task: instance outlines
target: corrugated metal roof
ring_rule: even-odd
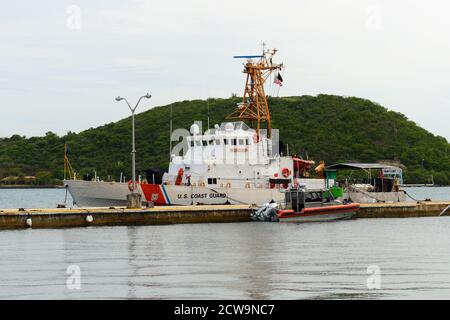
[[[387,168],[394,169],[400,169],[400,168],[393,166],[384,164],[376,163],[337,163],[339,164],[334,164],[327,167],[326,166],[326,170],[347,169],[363,169],[361,170],[370,169],[389,169]]]

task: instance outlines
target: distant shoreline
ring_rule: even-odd
[[[0,189],[63,189],[66,187],[63,185],[0,185]]]

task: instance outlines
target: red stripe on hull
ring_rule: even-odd
[[[344,213],[351,213],[355,212],[360,208],[360,204],[351,204],[347,205],[340,205],[324,207],[306,208],[301,211],[303,212],[296,213],[292,210],[283,210],[278,213],[280,219],[286,218],[299,217],[316,216],[329,214]]]
[[[161,188],[161,185],[151,184],[141,184],[141,188],[146,199],[146,201],[152,202],[156,205],[167,205],[167,201],[166,200],[163,192]]]

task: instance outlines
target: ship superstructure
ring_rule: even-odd
[[[232,188],[272,188],[276,185],[287,185],[292,182],[294,172],[293,157],[281,157],[279,153],[274,151],[271,139],[251,128],[245,122],[225,122],[208,131],[203,134],[199,134],[199,128],[195,123],[191,127],[191,136],[187,137],[188,148],[185,156],[173,157],[169,167],[169,172],[164,175],[163,184],[202,186],[210,186]]]

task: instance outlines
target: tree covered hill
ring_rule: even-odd
[[[420,127],[400,113],[394,112],[370,101],[359,98],[328,95],[312,96],[269,98],[274,128],[280,128],[280,138],[284,145],[289,144],[290,154],[296,153],[317,161],[324,160],[328,164],[346,161],[376,162],[382,160],[398,160],[405,166],[404,175],[407,183],[428,183],[432,174],[437,184],[450,185],[450,145],[445,138],[436,136]],[[77,134],[70,132],[61,138],[49,131],[45,136],[27,138],[17,135],[0,139],[0,178],[7,176],[35,175],[41,183],[50,183],[63,178],[63,159],[65,142],[71,151],[69,157],[74,169],[80,174],[96,172],[105,180],[109,174],[112,179],[118,180],[121,171],[130,178],[131,119],[127,118],[117,122],[86,130]],[[169,123],[171,106],[173,111],[173,128],[189,128],[194,120],[202,121],[206,129],[209,105],[210,124],[220,123],[233,109],[240,99],[235,97],[227,99],[216,99],[185,101],[177,102],[167,106],[156,107],[136,116],[137,170],[140,172],[151,167],[167,167],[169,159]]]

